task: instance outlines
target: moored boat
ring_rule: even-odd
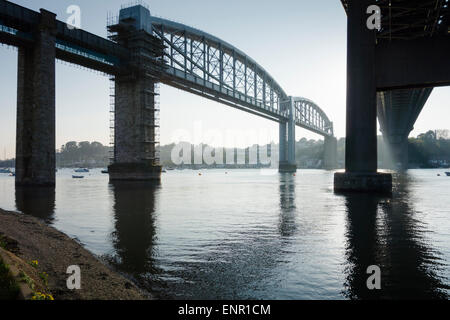
[[[72,175],[72,178],[75,179],[82,179],[85,177],[83,176]]]
[[[85,168],[78,168],[80,169],[75,169],[74,172],[81,173],[88,173],[89,171],[89,169]]]

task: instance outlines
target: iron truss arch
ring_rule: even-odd
[[[294,107],[294,111],[295,113],[294,118],[297,125],[304,128],[324,136],[334,136],[333,122],[331,122],[323,110],[311,100],[301,97],[293,97]]]
[[[274,121],[283,122],[289,120],[289,104],[291,99],[269,73],[255,61],[239,49],[224,41],[210,34],[183,24],[152,16],[151,21],[153,35],[160,39],[165,47],[164,60],[167,66],[166,71],[162,77],[162,82],[174,87],[208,98]],[[296,124],[326,137],[333,134],[332,124],[322,110],[315,103],[303,98],[295,98],[296,110]]]

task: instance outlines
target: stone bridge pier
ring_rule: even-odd
[[[41,19],[33,47],[19,47],[18,54],[17,113],[16,152],[16,185],[42,186],[55,186],[55,53],[56,15],[48,11],[41,9]]]
[[[127,48],[132,53],[130,59],[115,76],[114,145],[114,155],[113,162],[109,167],[110,181],[125,180],[159,180],[161,173],[158,134],[159,124],[158,120],[159,108],[155,99],[158,94],[155,89],[160,73],[158,60],[163,54],[163,48],[161,42],[151,35],[151,28],[146,22],[150,18],[150,13],[145,7],[136,6],[121,10],[118,24],[107,26],[115,39],[119,44]]]

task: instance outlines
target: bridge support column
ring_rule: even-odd
[[[392,178],[390,174],[377,173],[377,122],[375,68],[375,31],[367,29],[366,22],[368,16],[365,10],[372,4],[372,0],[348,0],[348,31],[347,82],[347,108],[346,131],[346,173],[335,173],[334,186],[336,192],[358,191],[379,192],[390,192],[392,188]]]
[[[109,31],[114,34],[113,38],[121,45],[128,48],[132,54],[129,61],[123,61],[123,68],[115,77],[114,161],[109,167],[110,181],[127,180],[160,180],[161,170],[159,154],[159,105],[155,99],[158,94],[155,89],[161,74],[162,68],[163,46],[160,40],[151,35],[151,29],[146,22],[150,17],[150,11],[140,6],[134,6],[121,10],[118,24],[108,26]]]
[[[279,172],[287,172],[289,173],[296,172],[297,168],[295,157],[295,108],[292,96],[290,97],[289,106],[289,117],[288,121],[280,124],[280,155]]]
[[[18,53],[18,77],[17,100],[16,157],[16,185],[55,186],[55,47],[56,15],[41,8],[41,16],[40,27],[37,31],[36,42],[32,48],[20,47]]]
[[[324,168],[327,170],[333,170],[337,168],[337,141],[336,137],[327,137],[329,136],[325,137],[324,146]]]
[[[115,96],[114,163],[109,166],[109,170],[110,180],[159,180],[161,173],[161,167],[157,156],[156,143],[157,138],[156,133],[157,126],[155,114],[157,111],[155,107],[155,85],[154,80],[144,77],[136,79],[117,76],[115,86]]]

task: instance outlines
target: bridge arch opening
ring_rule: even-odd
[[[55,68],[56,134],[56,150],[60,150],[62,146],[69,142],[98,142],[108,148],[110,144],[110,81],[108,76],[87,68],[81,68],[75,65],[67,63],[58,59]],[[57,159],[59,163],[68,166],[76,166],[77,163],[60,162],[64,159]],[[108,165],[110,156],[108,153],[102,164],[104,166]],[[78,163],[80,167],[84,163]]]
[[[249,149],[256,145],[264,147],[278,141],[278,123],[228,107],[226,105],[165,85],[161,85],[161,146],[186,142],[195,146],[202,144],[230,153],[234,148],[242,150]],[[217,166],[236,164],[236,159],[228,163],[225,155],[223,161]],[[247,165],[257,165],[257,163],[251,163],[247,156]],[[162,161],[170,155],[161,155]],[[193,156],[190,162],[194,162]]]

